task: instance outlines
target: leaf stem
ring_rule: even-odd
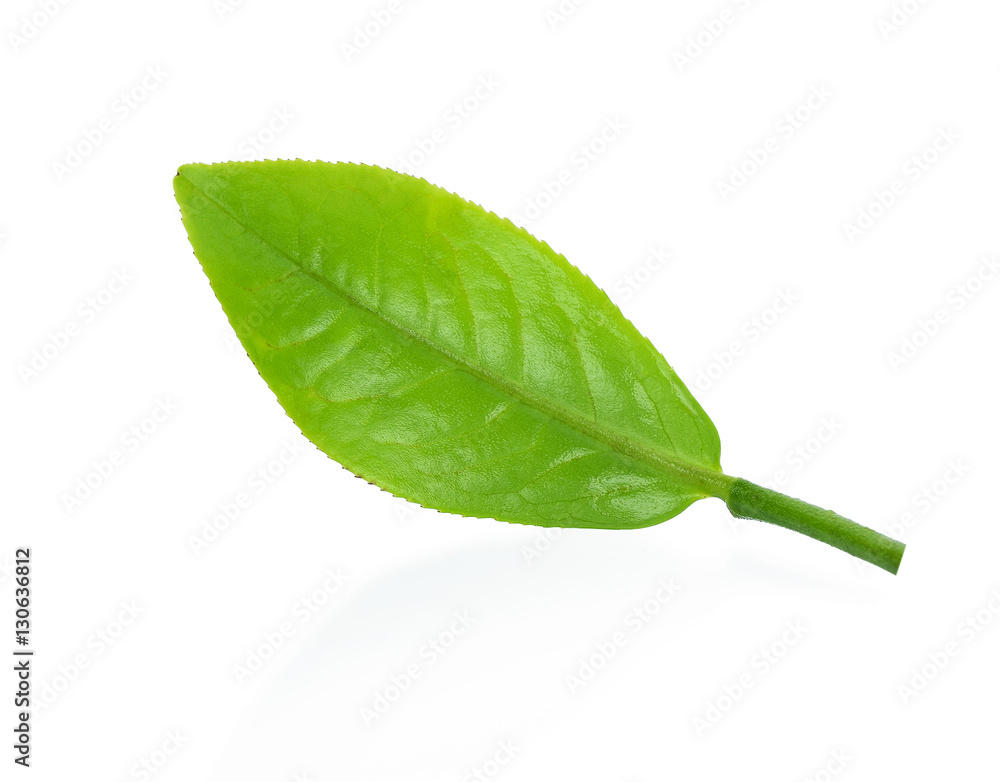
[[[905,548],[904,544],[841,516],[836,513],[771,490],[742,479],[735,479],[725,500],[728,508],[734,517],[760,520],[794,530],[839,549],[896,575]]]

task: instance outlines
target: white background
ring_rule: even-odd
[[[366,45],[357,30],[389,3],[55,2],[12,0],[2,10],[3,173],[0,194],[3,335],[2,654],[13,648],[13,549],[30,545],[33,559],[33,769],[12,769],[12,748],[2,750],[2,779],[456,780],[612,780],[995,779],[1000,635],[996,350],[1000,282],[983,258],[998,257],[999,69],[997,3],[904,2],[900,17],[887,2],[585,2],[556,23],[553,3],[404,0]],[[180,163],[275,157],[351,161],[402,167],[524,224],[603,285],[696,393],[721,432],[726,472],[764,482],[902,538],[909,546],[897,578],[782,528],[734,523],[720,501],[705,500],[668,523],[633,533],[571,530],[548,542],[535,529],[422,511],[355,478],[303,440],[240,349],[186,240],[170,182]],[[242,491],[250,498],[235,520],[196,554],[191,543]],[[568,679],[619,632],[625,642],[582,687]],[[286,622],[294,631],[249,678],[237,672]],[[395,701],[369,725],[362,714],[386,691]],[[399,695],[391,680],[415,664],[418,677]],[[17,711],[5,695],[0,720],[9,739]],[[106,479],[92,473],[116,450],[122,457]],[[338,568],[350,578],[332,594],[324,573]],[[876,198],[897,180],[903,189],[886,208]],[[87,479],[100,485],[78,503],[67,502]],[[449,635],[457,611],[472,618],[460,636]],[[571,178],[554,198],[545,193],[562,170]],[[859,209],[875,216],[858,235]],[[324,605],[302,610],[316,589]]]

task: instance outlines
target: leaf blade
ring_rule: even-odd
[[[639,527],[664,521],[707,493],[705,478],[719,474],[719,438],[714,426],[663,358],[587,277],[531,235],[477,206],[417,179],[369,166],[285,161],[182,167],[174,187],[195,252],[244,347],[290,416],[316,445],[353,472],[398,495],[441,510],[516,522],[566,526]]]

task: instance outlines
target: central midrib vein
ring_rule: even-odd
[[[727,500],[731,486],[737,480],[718,471],[675,458],[627,437],[621,436],[569,410],[538,397],[503,377],[471,363],[444,347],[400,324],[338,287],[329,279],[313,272],[257,231],[240,220],[223,204],[211,196],[189,178],[184,177],[204,198],[235,223],[251,234],[304,275],[343,300],[447,359],[464,371],[491,386],[499,389],[528,407],[612,449],[646,465],[668,473],[673,477],[707,495]]]

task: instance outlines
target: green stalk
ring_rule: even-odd
[[[734,517],[760,520],[793,530],[823,542],[879,567],[893,574],[897,573],[905,547],[902,543],[830,511],[741,479],[734,479],[726,496],[721,497]]]

